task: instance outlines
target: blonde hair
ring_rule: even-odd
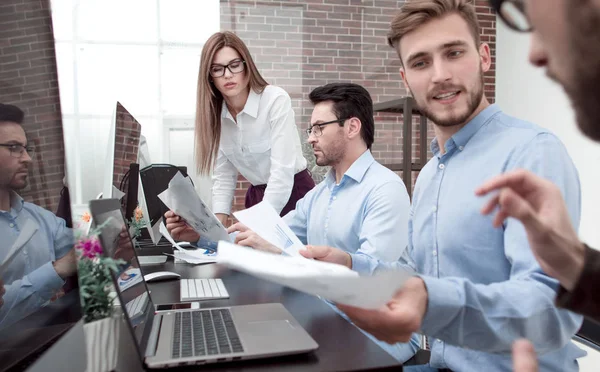
[[[260,74],[247,47],[239,37],[230,31],[214,33],[207,41],[202,50],[198,80],[195,131],[195,155],[198,173],[207,174],[212,170],[218,154],[221,132],[221,115],[224,98],[213,83],[209,73],[215,54],[224,47],[230,47],[237,51],[245,63],[245,73],[248,79],[250,88],[260,94],[268,84]]]
[[[440,18],[453,13],[461,16],[466,22],[472,34],[476,47],[480,46],[480,30],[472,0],[408,0],[401,8],[400,12],[395,15],[391,22],[390,29],[387,36],[388,44],[396,50],[402,63],[399,44],[402,37],[407,34],[417,29],[433,19]]]

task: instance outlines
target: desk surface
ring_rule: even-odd
[[[184,278],[222,278],[231,298],[225,300],[201,301],[202,308],[277,302],[282,303],[320,346],[317,350],[308,354],[220,364],[186,368],[183,370],[206,370],[210,369],[244,371],[272,371],[276,370],[307,371],[402,370],[401,365],[392,357],[363,334],[355,327],[340,316],[323,301],[313,296],[213,264],[195,266],[168,261],[164,264],[141,267],[144,273],[167,270],[177,272]],[[155,304],[179,302],[179,279],[160,282],[148,283],[151,293],[151,297]],[[128,371],[142,370],[138,359],[130,356],[136,356],[130,333],[123,331],[125,343],[122,349],[124,357],[120,362],[119,370]]]

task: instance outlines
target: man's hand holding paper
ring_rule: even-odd
[[[265,250],[274,253],[281,253],[281,251],[293,256],[299,256],[298,250],[305,248],[303,244],[269,203],[268,201],[264,200],[250,208],[240,211],[234,212],[234,216],[245,226],[254,232],[263,240],[271,244]]]
[[[166,221],[166,228],[169,233],[175,240],[180,241],[196,242],[200,239],[200,235],[191,227],[179,216],[172,211],[168,211],[164,214]]]
[[[228,228],[227,233],[236,233],[234,243],[242,246],[249,247],[259,250],[276,254],[281,254],[282,250],[276,246],[270,243],[255,232],[243,224],[239,222]]]

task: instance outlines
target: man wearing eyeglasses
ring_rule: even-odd
[[[366,89],[356,84],[348,83],[333,83],[314,89],[308,96],[314,106],[307,134],[318,165],[331,167],[324,180],[297,202],[296,208],[282,218],[302,242],[310,246],[330,246],[339,248],[348,264],[366,273],[373,273],[373,259],[389,262],[398,260],[406,248],[410,202],[406,187],[398,175],[378,163],[372,156],[371,149],[374,139],[373,103],[370,95]],[[237,232],[234,243],[277,254],[282,250],[270,244],[240,223],[236,223],[227,230],[231,233]],[[408,345],[381,346],[397,358],[406,360],[414,353]],[[191,234],[193,230],[177,217],[167,217],[167,230],[179,229]],[[191,239],[200,238],[196,233]]]
[[[284,220],[301,241],[309,245],[326,245],[340,248],[345,253],[345,259],[355,267],[359,267],[371,274],[373,268],[369,266],[372,258],[385,261],[397,261],[407,245],[407,230],[410,201],[404,183],[397,175],[374,160],[371,151],[374,135],[373,105],[370,95],[366,89],[356,84],[346,83],[333,83],[314,89],[308,96],[314,106],[310,125],[307,130],[308,142],[312,145],[317,165],[332,167],[323,182],[307,193],[296,205],[295,210],[284,216]],[[237,232],[235,243],[281,254],[280,249],[263,241],[253,232],[239,222],[229,228],[229,232]]]
[[[65,226],[65,221],[57,217],[52,213],[38,206],[24,201],[16,192],[27,186],[28,171],[32,161],[33,149],[29,146],[22,124],[24,117],[24,112],[14,105],[0,104],[0,263],[4,271],[0,273],[5,291],[0,309],[0,329],[9,325],[42,307],[60,292],[66,278],[74,274],[76,269],[72,230]]]
[[[554,180],[568,201],[568,221],[578,225],[580,216],[580,193],[577,172],[563,145],[556,136],[535,125],[504,114],[497,105],[490,105],[484,94],[484,74],[491,66],[490,48],[479,40],[480,34],[474,7],[468,0],[408,0],[392,21],[388,41],[398,53],[402,64],[400,75],[422,111],[434,124],[435,138],[431,145],[433,157],[419,174],[413,195],[407,252],[419,276],[410,279],[386,306],[376,311],[339,306],[357,326],[385,342],[406,342],[415,331],[428,335],[431,352],[429,366],[405,367],[406,371],[508,371],[512,364],[510,354],[513,341],[519,337],[529,337],[544,354],[541,361],[546,371],[578,371],[577,358],[585,354],[569,341],[583,322],[580,316],[556,308],[553,302],[558,283],[544,273],[531,253],[523,225],[513,220],[506,221],[500,228],[493,228],[489,218],[479,215],[483,202],[472,192],[483,180],[511,169],[524,168]],[[334,249],[316,249],[309,247],[304,256],[346,265],[343,254]],[[380,263],[377,269],[392,269],[399,264]]]

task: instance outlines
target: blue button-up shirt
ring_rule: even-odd
[[[323,181],[297,202],[296,209],[288,213],[283,219],[304,244],[317,245],[326,245],[342,249],[350,254],[354,269],[359,268],[363,271],[369,271],[373,265],[369,262],[374,260],[389,261],[397,261],[406,249],[408,238],[408,224],[410,201],[405,185],[397,175],[374,160],[371,153],[368,149],[353,163],[343,176],[339,184],[336,184],[335,171],[331,170]]]
[[[582,317],[555,307],[554,299],[558,286],[556,281],[543,273],[530,249],[523,225],[515,219],[508,219],[500,229],[492,226],[492,216],[482,216],[480,211],[487,199],[475,197],[474,190],[489,178],[510,170],[524,168],[552,181],[560,188],[567,204],[572,223],[577,229],[580,218],[580,186],[577,172],[564,146],[553,134],[542,128],[506,115],[495,105],[490,105],[446,142],[444,155],[434,139],[431,148],[434,155],[421,172],[416,182],[409,226],[409,246],[407,253],[424,280],[428,293],[428,306],[422,325],[423,333],[439,340],[431,340],[431,366],[459,371],[512,371],[510,351],[512,342],[519,337],[529,338],[536,346],[542,371],[578,371],[575,359],[585,354],[570,342],[582,322]]]
[[[0,273],[5,285],[4,305],[0,309],[0,328],[4,328],[43,306],[60,290],[64,283],[53,267],[52,262],[62,257],[72,249],[74,241],[72,230],[65,226],[65,221],[57,217],[52,213],[34,204],[26,202],[14,192],[11,196],[11,211],[0,211],[0,263],[4,260],[20,235],[25,224],[29,222],[35,229],[29,240],[25,241],[5,272]]]

